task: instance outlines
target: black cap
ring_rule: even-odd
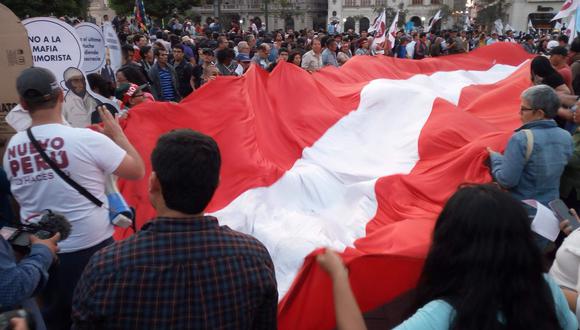
[[[559,55],[566,56],[568,55],[568,51],[565,47],[561,46],[556,46],[551,49],[549,53],[551,55]]]
[[[29,102],[36,103],[47,101],[52,99],[55,91],[60,90],[59,84],[53,73],[48,69],[37,67],[32,67],[22,71],[18,78],[16,83],[17,91],[20,97]]]

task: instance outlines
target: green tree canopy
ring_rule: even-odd
[[[169,16],[175,12],[182,13],[186,10],[190,9],[193,6],[199,5],[200,0],[144,0],[144,4],[146,13],[154,17],[165,17]],[[130,14],[134,11],[135,0],[110,0],[109,3],[112,9],[113,9],[119,14]]]
[[[13,0],[2,0],[2,3],[13,11],[18,17],[23,18],[27,16],[34,17],[55,15],[56,16],[84,16],[86,12],[87,2],[86,0]]]

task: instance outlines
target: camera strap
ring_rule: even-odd
[[[97,206],[102,207],[104,203],[75,181],[61,170],[57,165],[46,153],[43,149],[38,141],[36,140],[31,131],[31,127],[26,130],[29,139],[34,147],[39,153],[44,161],[50,166],[52,170],[66,182],[81,194]]]

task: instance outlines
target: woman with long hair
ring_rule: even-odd
[[[434,229],[432,245],[427,256],[416,290],[415,304],[409,318],[395,329],[578,329],[578,321],[568,307],[563,293],[555,283],[544,271],[541,252],[535,244],[526,212],[520,202],[508,194],[491,185],[461,187],[447,202],[438,218]],[[334,252],[328,250],[318,257],[318,263],[332,276],[338,329],[364,329],[365,325],[349,285],[347,271],[340,259]]]
[[[570,94],[570,90],[565,83],[563,78],[559,72],[552,66],[549,59],[544,56],[539,55],[535,57],[532,61],[530,67],[531,80],[534,85],[542,84],[547,85],[551,87],[558,92],[561,92],[566,94]]]

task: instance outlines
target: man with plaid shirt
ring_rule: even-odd
[[[273,263],[265,247],[253,237],[219,225],[216,218],[203,215],[203,211],[211,199],[218,184],[221,161],[218,146],[212,138],[191,130],[179,130],[162,135],[151,157],[153,171],[149,180],[150,201],[157,211],[157,218],[144,225],[141,231],[129,238],[102,249],[91,258],[76,288],[73,306],[73,328],[84,329],[265,329],[275,329],[278,297]]]

